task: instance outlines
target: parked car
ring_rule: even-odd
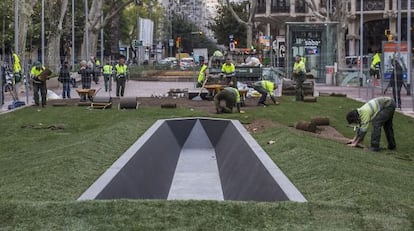
[[[349,68],[359,68],[360,56],[346,56],[345,59],[346,66]],[[369,68],[372,57],[367,55],[364,55],[363,58],[363,68]]]
[[[194,66],[195,68],[195,63],[193,58],[181,58],[179,64],[180,70],[188,70],[193,68]]]
[[[158,61],[158,64],[163,66],[167,66],[171,68],[173,68],[178,65],[178,60],[174,57],[168,57],[163,59],[162,59]]]

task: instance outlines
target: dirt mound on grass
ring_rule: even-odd
[[[214,101],[203,100],[201,101],[190,100],[187,98],[180,98],[164,97],[160,98],[154,97],[139,97],[137,99],[140,107],[153,107],[158,105],[160,107],[163,105],[171,105],[176,104],[176,106],[182,108],[186,108],[194,110],[204,111],[210,114],[216,114],[214,103]],[[307,134],[327,139],[331,139],[343,143],[349,140],[346,138],[334,128],[330,126],[319,126],[316,133],[307,132],[294,129],[298,132],[303,132]],[[262,119],[256,119],[248,124],[244,124],[245,127],[249,132],[254,133],[262,132],[264,129],[269,128],[284,126],[284,125],[278,123],[270,120]],[[79,99],[57,99],[55,100],[51,100],[48,102],[48,106],[56,105],[57,106],[77,106],[79,102]],[[246,98],[246,106],[241,109],[247,111],[256,108],[257,98]],[[120,99],[116,97],[112,98],[113,108],[117,108],[120,100]]]
[[[310,135],[318,137],[325,139],[329,139],[337,141],[342,143],[346,143],[349,139],[345,137],[339,132],[334,128],[330,126],[318,126],[316,132],[316,133],[309,132],[295,129],[293,130],[297,132],[302,132],[307,135]],[[259,133],[263,131],[264,129],[285,126],[283,125],[269,120],[261,119],[257,119],[252,121],[252,122],[248,124],[244,124],[245,128],[251,133]]]

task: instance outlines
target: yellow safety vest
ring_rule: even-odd
[[[16,73],[20,73],[21,69],[20,61],[18,56],[15,52],[13,55],[13,62],[14,60],[13,67],[13,72]]]
[[[274,94],[274,83],[270,81],[266,80],[260,80],[262,81],[258,81],[253,84],[256,86],[260,86],[267,91],[270,95],[271,96],[275,95]]]
[[[115,68],[116,70],[117,75],[121,75],[122,74],[126,75],[127,71],[127,66],[125,65],[116,64]]]
[[[304,65],[303,61],[298,61],[300,62],[295,62],[294,64],[293,71],[295,74],[304,73],[306,72],[305,63]]]
[[[240,94],[238,90],[238,89],[231,87],[225,87],[224,90],[227,90],[233,93],[236,97],[236,103],[240,103]]]
[[[37,77],[46,69],[43,67],[41,67],[40,70],[38,69],[34,66],[33,68],[32,66],[31,73],[30,71],[31,76]]]
[[[372,59],[370,68],[373,69],[377,68],[375,66],[380,63],[381,63],[381,58],[379,54],[380,53],[376,53],[373,57],[373,59]]]
[[[221,71],[225,73],[231,73],[235,72],[235,66],[232,62],[230,65],[227,65],[225,62],[222,66],[222,67]]]
[[[361,124],[360,130],[364,132],[368,130],[369,123],[377,114],[381,109],[388,106],[392,103],[393,99],[389,97],[379,97],[370,100],[361,107],[357,109],[360,119],[360,126]]]
[[[201,68],[198,76],[198,80],[196,80],[200,83],[203,83],[205,79],[205,72],[207,68],[207,65],[205,64],[203,64]]]
[[[104,65],[103,70],[103,74],[112,74],[113,69],[112,65]]]
[[[268,91],[271,96],[273,96],[274,92],[273,94],[274,90],[274,83],[270,81],[264,80],[263,79],[262,84],[263,88]]]

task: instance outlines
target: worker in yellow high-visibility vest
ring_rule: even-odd
[[[199,62],[201,66],[198,77],[197,82],[196,88],[201,88],[206,80],[207,75],[207,71],[208,67],[204,59],[200,59]]]
[[[241,107],[240,98],[240,94],[238,90],[238,89],[231,87],[226,87],[221,91],[217,94],[216,94],[214,98],[216,110],[217,114],[226,113],[232,113],[234,105],[235,106],[236,106],[238,112],[240,113],[240,105]],[[220,101],[225,101],[225,106],[220,105]]]
[[[306,71],[305,64],[302,59],[300,55],[298,55],[295,57],[295,61],[293,69],[293,79],[295,80],[296,84],[295,91],[296,89],[296,101],[303,101],[304,99],[303,83],[306,79]]]
[[[125,57],[123,56],[122,55],[119,59],[119,63],[115,65],[116,77],[116,96],[120,96],[122,97],[124,96],[125,86],[126,81],[129,79],[128,73],[127,66],[125,63]]]
[[[13,53],[13,79],[14,83],[12,84],[19,83],[21,80],[22,75],[21,71],[22,69],[21,67],[19,58],[17,54],[15,53]]]
[[[110,63],[110,61],[107,61],[103,67],[103,74],[104,78],[105,92],[110,91],[112,91],[111,76],[112,78],[113,71],[113,67]]]

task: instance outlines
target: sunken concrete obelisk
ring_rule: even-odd
[[[80,196],[77,200],[110,199],[154,199],[177,200],[209,200],[258,201],[286,201],[307,202],[304,197],[248,132],[239,121],[213,118],[181,118],[177,119],[159,120],[152,126]]]

